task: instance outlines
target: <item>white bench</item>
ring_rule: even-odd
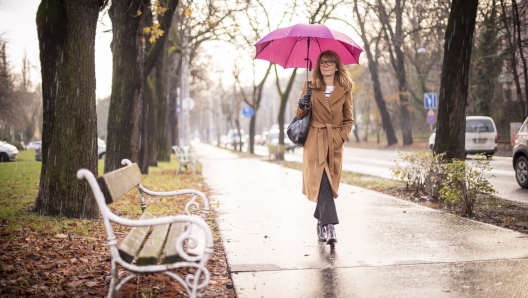
[[[176,176],[180,171],[183,167],[187,170],[188,165],[192,167],[192,173],[195,174],[196,160],[196,156],[195,152],[193,148],[189,146],[185,146],[181,148],[177,146],[172,146],[173,149],[178,158],[179,166],[177,170],[176,171]]]
[[[80,169],[77,173],[77,179],[86,179],[91,188],[102,215],[103,222],[107,232],[107,241],[111,254],[111,279],[108,297],[114,297],[125,283],[142,273],[163,273],[173,278],[183,285],[189,297],[198,297],[209,284],[210,274],[205,266],[213,252],[213,237],[210,229],[204,220],[209,210],[209,204],[206,196],[199,191],[190,189],[166,192],[155,192],[147,189],[141,185],[142,177],[138,165],[125,159],[121,163],[126,166],[97,178],[87,169]],[[185,215],[180,215],[156,217],[147,211],[143,193],[153,196],[175,196],[189,194],[193,197],[185,206]],[[114,214],[107,206],[121,197],[135,187],[139,190],[140,198],[140,205],[143,212],[140,219],[127,219]],[[133,227],[119,246],[112,227],[112,223]],[[193,273],[188,273],[184,278],[169,270],[179,268],[193,268]],[[119,266],[133,273],[119,282]],[[201,216],[191,215],[190,209],[197,211],[200,207],[197,197],[201,198],[202,208]]]

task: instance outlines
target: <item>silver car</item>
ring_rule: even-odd
[[[512,160],[517,182],[523,188],[528,188],[528,117],[524,122],[516,136],[513,139],[513,158]]]
[[[0,141],[0,162],[5,162],[16,159],[17,156],[19,152],[17,148],[13,145],[7,143],[3,141]]]
[[[97,155],[99,159],[104,159],[106,154],[106,145],[105,141],[99,138],[98,139],[98,144]],[[42,152],[41,148],[42,142],[40,141],[36,141],[35,148],[35,159],[38,161],[42,161]]]
[[[35,141],[31,143],[34,143],[35,153],[35,160],[38,161],[42,161],[42,141]]]

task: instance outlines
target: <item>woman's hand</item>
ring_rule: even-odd
[[[307,93],[302,97],[299,99],[298,103],[299,107],[303,110],[307,109],[311,107],[311,92]]]

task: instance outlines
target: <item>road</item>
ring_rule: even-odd
[[[388,179],[392,179],[391,173],[389,169],[395,165],[395,161],[399,159],[397,150],[386,150],[368,149],[345,147],[345,151],[343,163],[343,170]],[[506,157],[494,156],[490,162],[492,170],[485,175],[493,186],[497,192],[496,196],[505,199],[520,202],[528,203],[528,189],[524,189],[520,188],[516,181],[511,157]],[[302,148],[297,148],[294,153],[288,153],[284,156],[286,160],[300,162],[302,161]],[[268,155],[267,147],[261,146],[256,146],[255,153],[259,155],[266,156]],[[468,155],[467,161],[471,161],[474,155]]]

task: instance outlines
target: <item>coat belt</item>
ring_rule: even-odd
[[[333,144],[334,136],[333,129],[341,128],[342,124],[337,124],[321,123],[316,120],[312,118],[309,124],[317,130],[317,137],[318,157],[319,165],[321,165],[325,162],[326,156],[329,156],[329,164],[330,176],[334,171],[334,151]],[[324,143],[326,139],[326,144]]]

